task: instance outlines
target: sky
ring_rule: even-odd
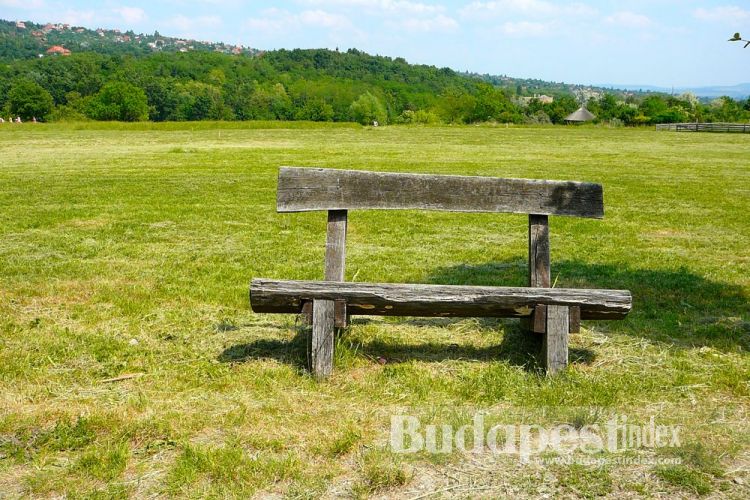
[[[438,0],[293,0],[276,2],[227,0],[171,0],[143,2],[128,0],[0,0],[0,19],[60,22],[92,28],[116,28],[149,34],[156,30],[165,35],[232,43],[268,50],[280,48],[355,48],[374,54],[405,58],[409,62],[473,72],[585,84],[646,84],[670,87],[729,85],[750,81],[750,49],[726,40],[738,31],[750,39],[750,0],[578,0],[500,0],[460,1]]]

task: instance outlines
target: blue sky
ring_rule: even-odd
[[[650,84],[667,86],[727,85],[750,81],[750,50],[726,41],[736,30],[750,36],[750,2],[746,0],[633,0],[625,1],[487,0],[475,1],[419,0],[306,0],[245,2],[236,0],[171,0],[144,2],[124,0],[0,0],[0,18],[71,23],[92,28],[100,27],[149,32],[157,30],[166,35],[243,44],[261,49],[337,47],[343,50],[353,47],[375,54],[404,57],[410,62],[446,66],[459,70],[578,83]]]

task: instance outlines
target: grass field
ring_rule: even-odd
[[[457,127],[431,128],[202,123],[153,125],[26,125],[0,128],[0,497],[292,496],[459,497],[485,496],[654,497],[706,495],[740,498],[750,497],[750,137],[743,135],[668,133],[648,129]],[[571,367],[559,377],[545,378],[537,358],[538,340],[521,333],[516,320],[360,318],[338,339],[335,374],[320,384],[305,372],[305,331],[292,316],[252,314],[246,294],[250,278],[321,279],[324,249],[325,213],[275,214],[276,172],[283,165],[595,181],[605,185],[605,220],[551,218],[552,276],[557,287],[629,288],[635,307],[625,322],[584,322],[582,332],[571,336]],[[350,214],[346,279],[358,281],[525,285],[526,217],[518,215],[362,211]],[[596,455],[609,461],[595,465],[519,463],[517,456],[452,453],[394,454],[387,445],[391,414],[407,413],[432,423],[465,424],[477,410],[488,410],[496,422],[526,422],[540,425],[602,423],[614,412],[634,422],[680,426],[681,446]],[[658,465],[645,459],[676,456],[682,464]],[[627,465],[611,460],[623,456],[641,460]]]

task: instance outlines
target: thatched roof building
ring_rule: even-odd
[[[597,117],[594,115],[583,106],[582,106],[574,112],[567,116],[565,119],[566,122],[584,122],[593,120]]]

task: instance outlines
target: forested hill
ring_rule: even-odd
[[[278,119],[333,121],[387,122],[392,121],[455,121],[468,122],[498,119],[522,122],[523,116],[504,91],[444,68],[409,64],[404,59],[373,56],[353,49],[343,52],[320,49],[299,49],[233,54],[203,50],[100,53],[87,51],[11,60],[0,66],[0,108],[10,108],[9,100],[21,93],[37,96],[40,103],[45,101],[44,92],[52,97],[51,108],[41,107],[33,116],[49,115],[50,119],[83,118],[123,120]]]
[[[28,119],[55,120],[291,120],[379,122],[384,123],[466,123],[485,122],[520,123],[559,123],[580,104],[567,87],[552,87],[548,96],[533,97],[544,82],[529,80],[527,86],[501,76],[499,80],[454,72],[447,68],[409,64],[404,59],[369,55],[354,49],[343,52],[322,49],[262,51],[241,47],[164,37],[156,33],[150,36],[56,25],[0,22],[4,57],[0,62],[0,114]],[[626,124],[658,123],[668,121],[735,121],[750,118],[750,104],[725,98],[707,105],[689,97],[645,96],[606,93],[586,87],[576,98],[587,99],[589,108],[601,119]]]
[[[0,61],[6,61],[22,59],[30,59],[46,56],[51,49],[59,54],[93,52],[109,55],[125,55],[142,56],[157,52],[187,52],[191,51],[218,52],[236,54],[253,54],[258,52],[252,48],[218,42],[208,42],[164,36],[156,32],[152,34],[137,34],[132,31],[123,32],[118,29],[98,29],[94,30],[83,27],[60,23],[37,24],[29,21],[12,21],[0,20]]]

